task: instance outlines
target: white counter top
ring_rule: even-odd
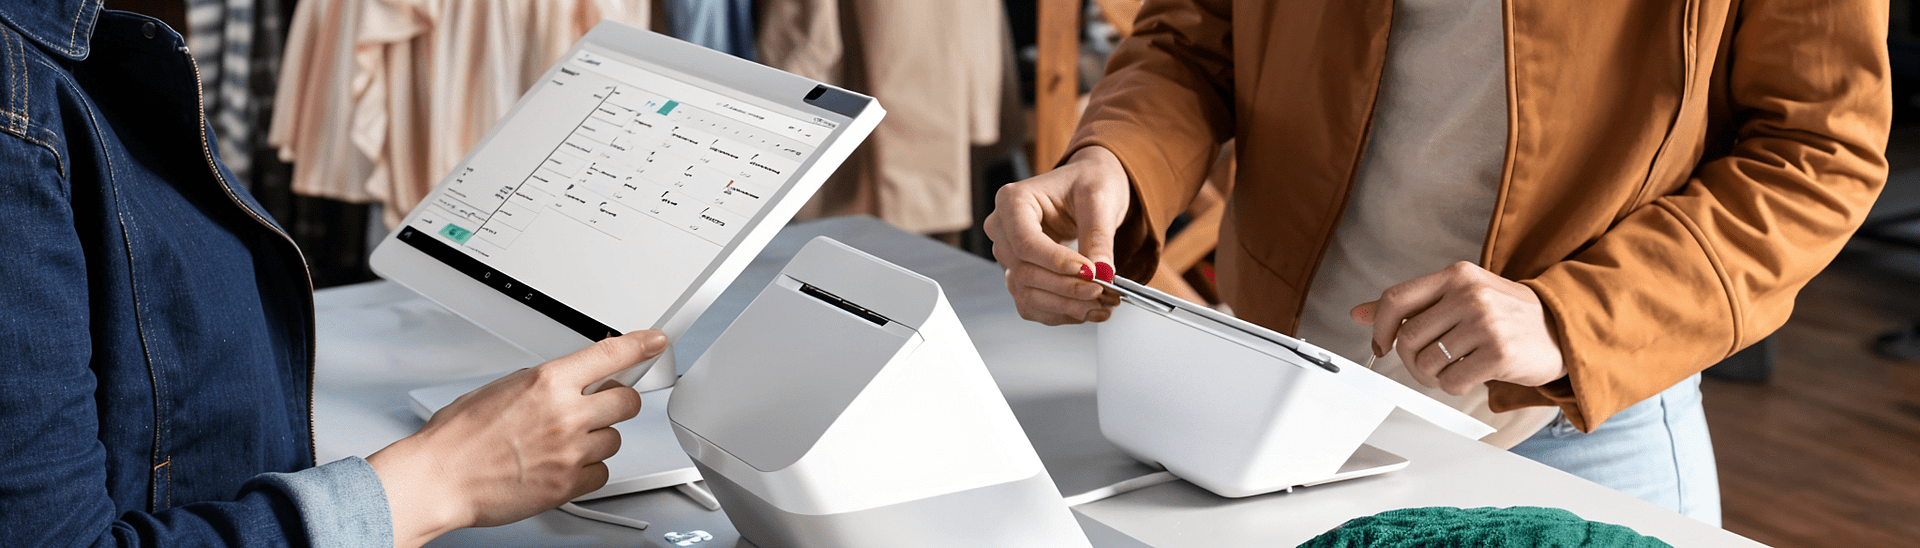
[[[1075,507],[1101,547],[1292,547],[1351,518],[1402,508],[1428,506],[1540,506],[1564,508],[1590,520],[1621,524],[1680,546],[1760,546],[1752,541],[1501,450],[1452,435],[1397,411],[1368,443],[1412,460],[1407,469],[1376,477],[1242,499],[1225,499],[1178,481]],[[998,266],[935,241],[900,231],[870,217],[830,219],[788,226],[673,348],[683,372],[807,239],[824,234],[939,281],[1062,491],[1073,494],[1152,472],[1119,452],[1099,434],[1094,413],[1093,329],[1089,326],[1048,327],[1018,319]],[[319,347],[315,402],[315,428],[321,461],[370,454],[422,425],[408,406],[407,390],[485,374],[498,375],[539,361],[396,284],[375,282],[317,292]],[[670,489],[597,500],[585,506],[653,522],[644,532],[590,521],[553,511],[504,527],[456,531],[432,543],[436,546],[670,546],[661,539],[669,531],[706,530],[717,538],[701,547],[747,547],[721,513],[706,511]]]

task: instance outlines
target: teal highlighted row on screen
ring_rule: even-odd
[[[669,100],[656,112],[661,115],[667,115],[679,104],[677,101]]]
[[[464,244],[473,234],[473,232],[453,224],[449,223],[443,226],[439,231],[440,234],[457,243]]]

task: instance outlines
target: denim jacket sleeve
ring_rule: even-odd
[[[379,478],[364,459],[351,457],[298,472],[261,474],[245,484],[234,501],[192,503],[156,513],[128,513],[115,520],[93,540],[93,546],[307,546],[322,548],[393,546],[390,512]]]
[[[187,503],[156,512],[142,495],[110,490],[107,451],[100,438],[113,423],[100,417],[125,404],[98,390],[91,326],[117,311],[91,299],[88,245],[79,231],[70,174],[73,167],[49,137],[0,121],[0,232],[0,362],[0,491],[0,546],[392,546],[391,521],[379,479],[362,459],[349,459],[289,474],[263,474],[244,484],[231,500]]]
[[[349,457],[332,463],[293,473],[271,473],[258,476],[243,488],[243,498],[254,491],[276,491],[292,501],[312,547],[317,548],[347,548],[365,546],[393,546],[393,535],[390,509],[380,480],[368,462],[358,457]]]

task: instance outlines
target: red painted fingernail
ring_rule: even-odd
[[[1113,266],[1106,262],[1098,262],[1095,264],[1096,270],[1096,277],[1102,281],[1108,282],[1112,282],[1115,274]]]
[[[1095,274],[1089,266],[1085,265],[1081,265],[1078,273],[1081,278],[1088,280],[1092,280],[1095,278]]]

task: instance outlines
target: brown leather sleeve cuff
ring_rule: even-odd
[[[1144,200],[1139,184],[1141,177],[1137,176],[1122,147],[1117,148],[1098,138],[1086,138],[1073,142],[1059,163],[1063,164],[1081,149],[1091,146],[1102,146],[1114,153],[1127,173],[1130,193],[1129,206],[1122,223],[1115,231],[1113,245],[1116,275],[1144,284],[1148,282],[1156,272],[1162,243],[1143,206]]]

